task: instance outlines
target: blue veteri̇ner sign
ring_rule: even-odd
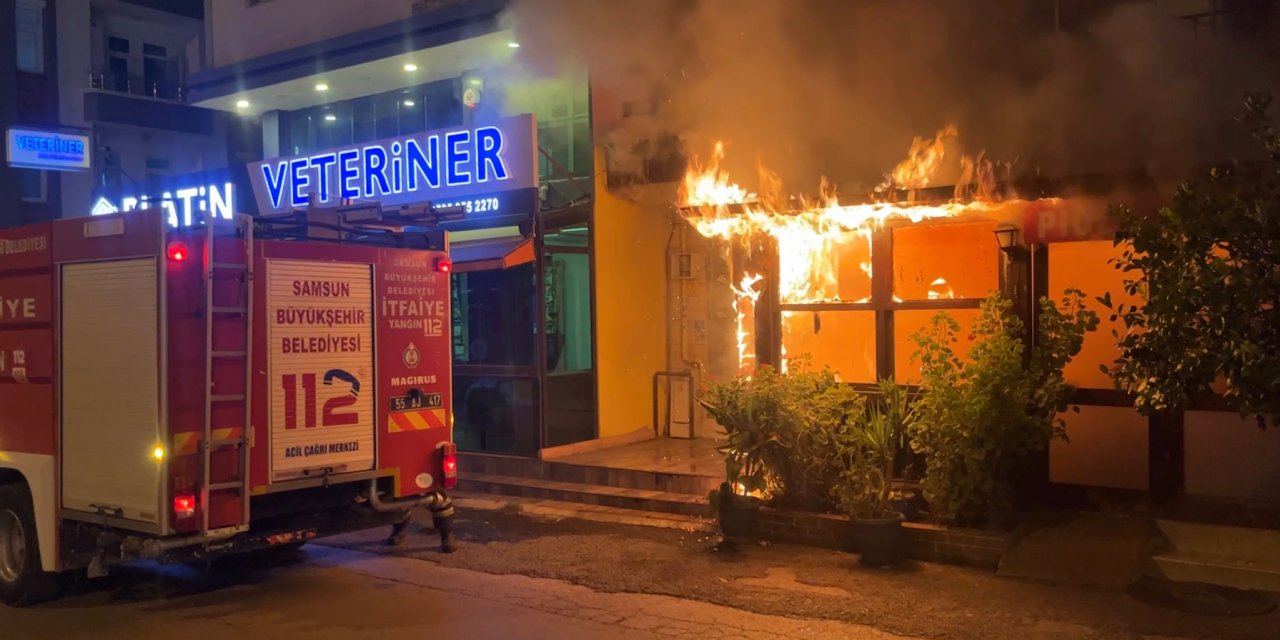
[[[322,207],[369,199],[391,206],[428,202],[470,201],[472,196],[486,196],[499,192],[537,187],[536,128],[532,114],[499,119],[491,123],[437,130],[323,151],[303,156],[270,159],[250,166],[249,174],[260,214],[283,213],[313,205]]]
[[[13,167],[65,171],[83,170],[90,167],[90,140],[88,136],[33,129],[11,128],[7,130],[7,154],[8,164]]]

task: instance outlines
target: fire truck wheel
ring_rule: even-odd
[[[24,606],[38,603],[56,597],[58,582],[55,575],[42,571],[30,494],[26,484],[15,484],[0,485],[0,601],[13,606]]]

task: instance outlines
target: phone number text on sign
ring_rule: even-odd
[[[373,403],[372,273],[370,265],[274,260],[268,266],[269,325],[271,393],[271,438],[273,479],[282,480],[320,470],[337,473],[370,470],[373,464],[373,425],[376,418]]]

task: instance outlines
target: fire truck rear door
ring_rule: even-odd
[[[371,470],[374,466],[375,395],[372,278],[372,265],[315,261],[272,259],[267,261],[268,331],[271,456],[272,482]]]
[[[62,506],[69,510],[106,514],[133,521],[158,524],[162,463],[154,453],[161,444],[157,261],[151,258],[103,262],[62,265],[61,270],[61,340]]]

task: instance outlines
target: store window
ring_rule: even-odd
[[[916,384],[920,383],[921,364],[914,356],[917,346],[913,338],[919,331],[931,328],[935,318],[941,312],[936,310],[899,310],[894,313],[894,366],[895,378],[899,383]],[[962,362],[966,361],[970,350],[974,344],[972,329],[980,313],[980,309],[959,308],[945,310],[946,314],[960,326],[954,337],[955,341],[951,345],[955,354]]]
[[[985,298],[998,288],[999,247],[994,238],[995,222],[990,222],[922,224],[900,227],[893,230],[893,288],[895,296],[901,300],[917,300],[971,298]]]
[[[778,282],[781,323],[780,353],[784,366],[790,367],[795,359],[804,356],[813,368],[831,367],[842,381],[866,384],[891,373],[898,382],[918,383],[921,369],[914,358],[916,347],[913,335],[930,326],[938,313],[946,313],[960,325],[953,348],[963,361],[974,343],[970,336],[983,299],[999,289],[1000,252],[994,234],[995,222],[935,221],[841,234],[787,234],[777,241],[779,271]],[[873,245],[888,249],[890,259],[880,263],[885,272],[874,272]],[[879,327],[893,327],[890,335],[879,335]],[[749,352],[755,340],[749,336],[744,344]]]
[[[829,367],[838,374],[842,381],[870,383],[876,381],[876,368],[875,311],[783,311],[782,324],[784,357],[793,364],[797,357],[806,358],[810,367],[817,369]]]
[[[466,451],[531,454],[538,450],[539,390],[537,379],[493,376],[455,375],[453,381],[454,439],[459,448]]]
[[[544,270],[544,289],[547,335],[547,371],[561,373],[588,370],[592,368],[592,335],[591,314],[590,259],[586,252],[558,252],[546,254]]]
[[[447,79],[405,89],[387,92],[281,114],[282,147],[287,155],[301,155],[325,149],[455,126],[462,124],[462,105],[456,96],[458,79]]]
[[[45,59],[43,17],[45,4],[43,0],[17,0],[15,11],[16,22],[15,26],[16,66],[18,71],[40,74],[44,73],[44,57]]]
[[[793,304],[831,302],[869,302],[871,294],[871,234],[862,232],[851,232],[836,236],[809,234],[794,234],[778,239],[780,278],[780,299],[783,304]]]
[[[547,153],[539,156],[539,174],[545,180],[561,179],[571,176],[590,176],[593,159],[593,149],[590,127],[589,85],[585,76],[567,76],[561,78],[512,84],[503,88],[508,113],[533,113],[537,117],[539,146]]]
[[[463,328],[462,332],[455,331],[455,364],[518,367],[532,367],[536,365],[536,294],[534,265],[529,263],[509,268],[455,274],[453,278],[455,313],[455,325]]]

